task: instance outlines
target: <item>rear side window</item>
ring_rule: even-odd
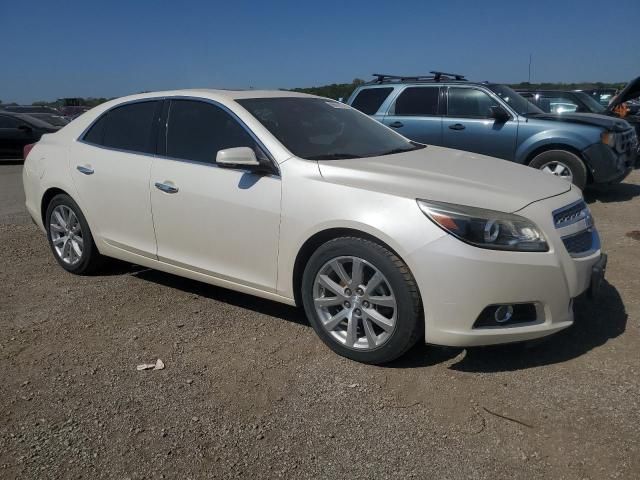
[[[499,104],[483,91],[471,88],[457,88],[453,87],[449,88],[448,103],[448,116],[457,117],[487,118],[491,116],[490,107]]]
[[[175,158],[210,163],[215,163],[216,155],[219,150],[237,147],[249,147],[255,150],[259,159],[261,154],[254,139],[234,117],[222,108],[206,102],[187,100],[175,100],[171,102],[167,134],[167,156]]]
[[[393,88],[368,88],[360,91],[354,99],[351,106],[366,114],[371,115],[377,112],[382,104],[393,90]]]
[[[439,87],[409,87],[402,92],[396,101],[395,108],[395,115],[438,115],[438,109]]]
[[[158,110],[159,101],[147,101],[129,104],[114,108],[98,119],[84,137],[87,142],[111,148],[142,153],[155,153],[155,140],[153,136],[153,123]]]

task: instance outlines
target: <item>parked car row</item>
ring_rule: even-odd
[[[50,107],[40,106],[0,105],[0,158],[9,158],[14,159],[23,158],[23,149],[27,145],[38,141],[43,134],[54,132],[68,124],[69,120],[57,110]]]
[[[292,92],[194,90],[147,93],[107,102],[27,148],[23,176],[27,211],[47,237],[54,258],[66,271],[81,275],[99,269],[107,256],[284,303],[302,306],[319,337],[335,352],[360,362],[383,363],[399,357],[418,341],[460,347],[532,340],[572,326],[574,299],[584,293],[596,296],[608,262],[581,190],[569,182],[610,181],[624,177],[635,134],[625,121],[604,116],[587,116],[581,121],[548,114],[503,85],[466,82],[460,77],[437,74],[432,79],[383,76],[357,90],[349,101],[358,109],[333,100]],[[532,165],[555,176],[518,165]]]
[[[509,87],[496,83],[468,81],[461,75],[432,72],[432,75],[414,77],[376,74],[374,80],[358,87],[346,102],[414,141],[478,153],[530,166],[564,178],[583,189],[589,184],[607,184],[621,181],[629,174],[635,163],[638,152],[638,137],[634,130],[625,120],[604,115],[558,111],[569,103],[561,97],[554,99],[554,110],[545,111]]]
[[[640,96],[640,76],[627,85],[623,90],[613,97],[605,107],[592,96],[583,91],[541,90],[518,90],[519,93],[547,113],[592,113],[606,115],[613,117],[622,118],[635,128],[637,136],[640,137],[640,116],[638,116],[638,103],[633,101]],[[640,146],[638,151],[640,155]]]

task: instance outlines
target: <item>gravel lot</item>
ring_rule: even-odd
[[[131,265],[117,264],[101,276],[78,277],[65,273],[55,262],[43,237],[27,218],[23,205],[20,164],[0,164],[0,474],[0,478],[366,478],[519,478],[572,479],[635,478],[640,477],[640,274],[640,232],[640,196],[640,170],[608,192],[588,196],[609,258],[608,282],[599,302],[579,301],[575,326],[531,348],[501,347],[466,350],[418,346],[404,359],[386,367],[364,366],[336,356],[318,340],[300,310]],[[136,364],[163,359],[165,370],[136,372]]]

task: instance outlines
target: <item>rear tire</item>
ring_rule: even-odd
[[[389,362],[403,355],[423,336],[424,326],[421,300],[415,280],[405,263],[390,250],[374,242],[356,237],[344,237],[328,241],[317,249],[308,261],[303,274],[301,293],[306,315],[317,334],[332,350],[340,355],[359,362],[371,364],[381,364]]]
[[[529,164],[529,166],[566,179],[582,190],[586,187],[588,178],[587,169],[582,159],[572,152],[565,150],[548,150],[537,155]]]
[[[71,273],[82,275],[93,273],[104,264],[104,257],[99,253],[86,220],[80,208],[72,198],[65,194],[59,194],[52,198],[47,207],[45,217],[45,226],[50,247],[54,256],[62,268]]]

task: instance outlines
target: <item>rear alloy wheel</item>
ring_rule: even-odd
[[[578,156],[571,152],[564,150],[549,150],[538,155],[530,162],[529,166],[564,179],[574,184],[581,189],[586,188],[587,178],[587,170],[585,164]]]
[[[72,273],[79,274],[91,273],[101,265],[103,260],[96,247],[88,225],[78,205],[67,194],[59,194],[54,197],[48,205],[45,217],[45,225],[50,246],[55,258],[64,269]]]
[[[305,310],[315,331],[328,346],[341,355],[362,362],[376,364],[388,362],[400,356],[413,346],[422,334],[423,324],[420,300],[415,282],[405,264],[394,254],[382,246],[370,241],[358,238],[339,238],[322,245],[311,257],[304,272],[302,293]]]

